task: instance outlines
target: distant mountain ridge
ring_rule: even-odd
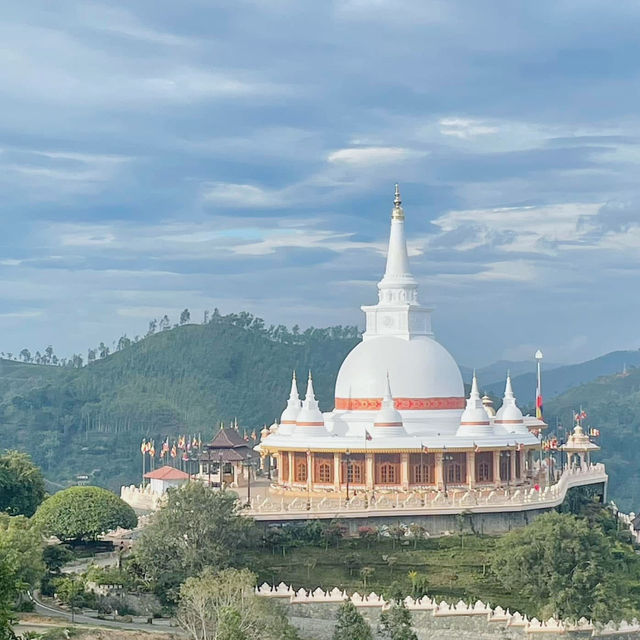
[[[495,383],[500,383],[504,384],[508,371],[513,379],[519,375],[536,371],[536,362],[532,359],[530,360],[519,361],[501,360],[497,361],[484,367],[476,368],[476,372],[480,386],[483,388]],[[474,369],[461,364],[460,369],[465,383],[470,385]],[[545,363],[545,370],[548,371],[563,366],[563,365],[555,363]]]
[[[614,351],[591,360],[576,364],[559,366],[551,369],[543,363],[543,376],[542,387],[543,397],[546,402],[572,388],[595,380],[600,377],[612,375],[622,372],[624,367],[633,368],[640,367],[640,350]],[[532,371],[514,376],[512,372],[512,383],[514,391],[520,405],[531,407],[535,405],[536,380],[535,363],[533,363]],[[479,381],[481,387],[489,393],[501,397],[504,390],[504,379],[486,384],[480,376]]]

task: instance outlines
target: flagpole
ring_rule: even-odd
[[[536,402],[536,416],[538,419],[542,419],[542,399],[541,376],[541,365],[543,357],[543,352],[539,349],[535,352],[535,357],[537,364],[537,379]]]

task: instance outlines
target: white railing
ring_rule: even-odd
[[[452,605],[444,601],[438,602],[426,596],[416,599],[407,596],[404,601],[406,608],[412,611],[429,611],[434,617],[457,616],[484,616],[488,622],[501,623],[510,627],[521,627],[526,634],[539,633],[594,632],[596,625],[584,617],[574,623],[553,618],[543,621],[497,606],[495,608],[479,600],[474,603],[469,604],[461,600]],[[349,595],[343,590],[336,588],[325,591],[320,588],[308,591],[304,589],[294,590],[292,586],[281,583],[275,587],[265,583],[256,589],[256,594],[262,597],[286,599],[290,604],[316,604],[339,603],[349,600],[357,607],[369,607],[385,610],[391,605],[384,597],[373,592],[363,595],[356,593]],[[623,621],[619,623],[610,622],[605,625],[597,625],[598,635],[618,635],[640,632],[640,622],[634,618],[631,622]]]
[[[260,520],[274,520],[280,517],[293,518],[303,518],[313,514],[330,517],[340,514],[359,515],[389,515],[393,513],[424,515],[443,513],[510,511],[553,507],[562,503],[568,490],[573,487],[607,482],[608,478],[603,464],[593,464],[565,470],[556,484],[540,488],[529,486],[493,489],[451,489],[446,493],[442,491],[400,492],[357,494],[348,500],[341,496],[328,494],[324,497],[310,496],[287,497],[283,495],[254,498],[244,513]]]

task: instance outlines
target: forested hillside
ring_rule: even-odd
[[[600,430],[601,436],[595,440],[603,449],[595,457],[606,464],[610,479],[609,490],[610,496],[623,510],[640,512],[640,369],[632,369],[625,375],[619,374],[602,378],[570,390],[545,404],[545,418],[550,425],[549,431],[556,431],[556,419],[564,430],[560,429],[561,437],[572,425],[573,411],[582,407],[587,413],[587,418],[584,423],[585,427],[591,426]]]
[[[22,448],[29,451],[51,481],[67,484],[78,474],[93,474],[93,481],[116,490],[122,484],[139,480],[141,438],[154,438],[157,444],[167,436],[175,437],[183,433],[201,433],[203,440],[211,439],[217,423],[237,418],[240,425],[250,431],[274,420],[282,412],[288,396],[292,368],[296,369],[302,379],[302,393],[308,368],[313,370],[316,393],[324,410],[332,407],[335,376],[344,357],[360,338],[356,327],[334,327],[327,329],[309,329],[303,333],[280,327],[265,328],[261,320],[245,313],[226,316],[215,314],[206,325],[190,324],[160,331],[80,368],[48,366],[0,360],[0,437],[5,447]]]
[[[614,351],[585,362],[569,365],[543,365],[544,374],[543,381],[543,395],[546,401],[557,396],[574,387],[591,382],[602,376],[614,375],[621,372],[626,368],[640,367],[640,350]],[[526,405],[533,405],[535,400],[536,380],[536,366],[534,361],[529,366],[529,372],[514,376],[512,371],[512,381],[514,392],[520,403]],[[481,386],[488,391],[501,397],[504,389],[504,379],[491,383],[487,383],[480,378]]]

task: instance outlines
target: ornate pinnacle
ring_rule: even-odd
[[[395,184],[395,188],[394,207],[392,213],[392,219],[403,220],[405,218],[403,209],[401,205],[401,200],[400,195],[399,188],[398,184]]]

